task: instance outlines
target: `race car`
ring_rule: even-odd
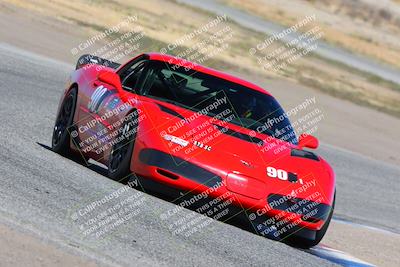
[[[318,140],[311,135],[304,133],[297,136],[288,116],[273,96],[264,89],[254,84],[236,77],[180,58],[160,53],[147,53],[136,56],[123,65],[96,56],[84,55],[77,62],[76,69],[70,76],[60,101],[52,137],[52,150],[65,156],[80,155],[86,160],[91,159],[107,166],[108,176],[115,181],[124,181],[133,175],[149,181],[154,181],[166,188],[171,188],[221,201],[219,207],[229,207],[245,216],[258,234],[284,241],[299,247],[307,248],[319,243],[327,230],[333,213],[335,201],[335,175],[329,164],[321,157],[309,150],[318,148]]]

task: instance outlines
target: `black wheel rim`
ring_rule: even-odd
[[[121,165],[127,154],[128,150],[128,143],[126,142],[125,144],[125,142],[122,144],[116,144],[113,148],[113,149],[111,153],[110,166],[110,170],[111,172],[115,172]]]
[[[130,144],[131,137],[129,134],[131,130],[131,125],[127,122],[122,128],[121,136],[120,136],[122,140],[114,145],[112,151],[111,150],[110,167],[110,171],[113,172],[117,171],[126,157],[128,153],[129,144]]]
[[[53,145],[56,146],[61,142],[63,136],[65,135],[71,119],[73,111],[74,97],[71,93],[63,104],[56,121],[53,132]]]

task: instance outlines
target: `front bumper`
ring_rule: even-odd
[[[253,224],[255,228],[261,225],[268,226],[272,225],[277,228],[288,227],[291,229],[305,228],[309,230],[317,230],[321,229],[329,214],[331,206],[315,199],[309,199],[282,194],[278,194],[270,190],[267,185],[262,188],[260,184],[256,184],[256,195],[251,196],[239,190],[232,189],[232,185],[226,184],[228,173],[221,173],[221,175],[216,175],[219,170],[212,170],[212,166],[201,167],[192,162],[186,161],[161,151],[154,149],[145,148],[140,150],[138,156],[139,162],[135,162],[135,172],[140,175],[193,194],[202,194],[206,193],[208,197],[213,198],[229,197],[229,203],[242,210]]]

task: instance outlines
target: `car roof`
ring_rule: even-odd
[[[249,88],[266,94],[271,95],[268,91],[252,83],[242,79],[226,73],[210,68],[201,65],[193,62],[188,61],[184,59],[169,55],[159,53],[151,52],[146,54],[150,60],[154,60],[161,61],[171,64],[178,65],[183,67],[187,67],[194,70],[214,76],[223,79],[242,85]]]

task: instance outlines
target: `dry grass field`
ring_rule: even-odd
[[[316,14],[317,20],[308,27],[316,25],[320,26],[325,34],[323,38],[328,42],[345,48],[351,51],[374,58],[381,61],[395,66],[400,67],[400,5],[393,3],[389,6],[388,1],[377,2],[379,1],[358,0],[354,1],[342,0],[307,0],[282,1],[274,0],[223,0],[224,3],[247,11],[248,12],[267,19],[290,27],[300,18],[310,14]]]
[[[263,70],[257,61],[256,57],[250,56],[249,49],[269,37],[249,30],[227,20],[222,22],[207,31],[190,38],[183,38],[215,19],[215,15],[192,8],[188,6],[178,4],[174,1],[152,0],[144,1],[136,0],[128,1],[116,0],[112,1],[98,0],[85,1],[81,0],[64,1],[60,0],[49,1],[43,0],[4,0],[8,4],[65,22],[72,27],[79,27],[89,38],[98,34],[119,23],[127,16],[139,16],[134,26],[140,26],[143,30],[144,36],[140,41],[141,45],[135,53],[153,51],[158,51],[179,40],[186,39],[168,53],[178,55],[187,50],[194,50],[204,40],[228,27],[232,36],[224,40],[225,48],[207,58],[202,64],[244,76],[248,79],[264,79],[277,78],[291,80],[334,96],[344,99],[400,117],[400,86],[385,81],[377,77],[356,71],[345,66],[319,58],[310,54],[304,56],[277,72]],[[382,44],[368,41],[367,37],[354,35],[350,27],[343,30],[325,17],[316,13],[318,22],[324,33],[324,38],[333,43],[337,43],[350,49],[355,49],[359,52],[375,56],[381,60],[394,64],[400,62],[398,50],[400,43],[392,40],[384,41],[385,53],[378,53]],[[291,25],[306,14],[311,14],[313,10],[288,8],[289,4],[284,4],[280,1],[270,1],[252,0],[247,1],[233,0],[229,3],[240,7],[286,25]],[[283,43],[275,42],[267,49],[260,52],[262,57],[281,47]],[[108,36],[109,41],[132,29],[127,25],[117,34]],[[207,44],[205,51],[211,51],[222,44],[213,45]],[[251,9],[252,5],[259,5],[260,1],[270,5],[264,5],[256,10]],[[313,7],[320,5],[313,2],[307,3],[300,1],[304,5]],[[321,12],[322,8],[315,7],[316,12]],[[305,28],[314,26],[310,24]]]

